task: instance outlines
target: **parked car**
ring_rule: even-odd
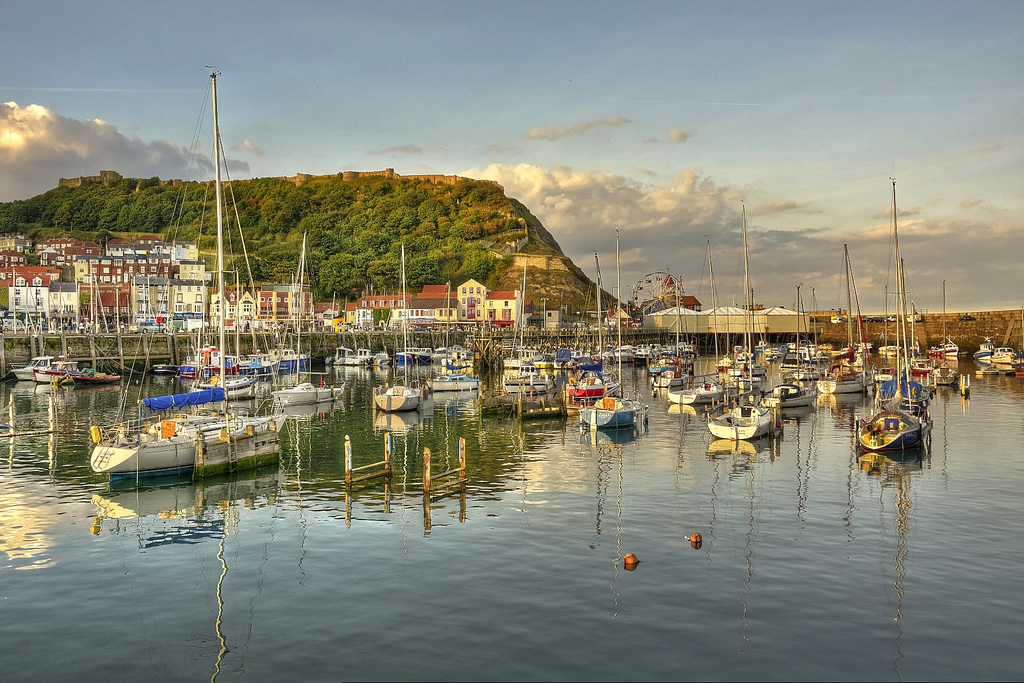
[[[976,320],[975,316],[965,313],[960,315],[958,319],[961,321],[972,321]]]
[[[164,332],[165,328],[162,324],[154,323],[139,323],[129,326],[129,332],[134,333],[155,333]]]

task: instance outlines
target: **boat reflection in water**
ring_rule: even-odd
[[[433,407],[426,404],[433,402],[429,400],[424,404],[423,410],[395,412],[376,411],[374,415],[373,428],[375,434],[386,432],[406,432],[429,424],[432,420]]]
[[[881,576],[882,585],[892,585],[895,596],[895,612],[892,619],[896,629],[893,644],[894,659],[893,668],[899,679],[899,664],[903,657],[900,644],[903,633],[901,625],[904,616],[903,611],[904,586],[907,570],[908,538],[910,527],[912,501],[911,496],[911,485],[912,477],[921,475],[925,468],[926,461],[930,460],[930,453],[927,448],[917,448],[909,450],[864,453],[857,460],[859,468],[872,477],[877,477],[882,484],[881,501],[884,509],[886,502],[886,491],[895,491],[895,507],[894,514],[895,530],[892,575]]]
[[[589,429],[583,429],[580,433],[580,443],[587,444],[598,446],[603,446],[624,445],[632,443],[637,440],[639,433],[636,429],[628,429],[613,429],[609,430]]]
[[[230,615],[247,614],[254,596],[260,593],[260,579],[250,588],[243,575],[232,580],[230,592],[224,587],[229,571],[228,558],[234,556],[224,551],[227,537],[242,534],[239,516],[245,511],[276,505],[281,485],[281,475],[276,466],[270,471],[250,470],[214,483],[184,479],[154,487],[119,487],[115,482],[106,492],[93,495],[92,501],[97,513],[90,528],[93,535],[109,534],[131,536],[141,554],[147,550],[174,544],[194,545],[198,554],[203,544],[216,543],[216,557],[220,567],[215,583],[208,588],[211,593],[210,612],[198,611],[194,615],[200,621],[207,619],[216,640],[208,642],[207,647],[213,659],[214,681],[225,665],[226,658],[244,653],[245,647],[229,647],[228,633],[244,632]],[[148,577],[126,578],[129,590],[142,590]],[[209,583],[215,577],[212,572],[194,582],[200,587],[204,578]],[[236,572],[245,567],[235,567],[230,570]]]

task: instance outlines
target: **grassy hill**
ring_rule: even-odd
[[[290,282],[296,274],[304,235],[307,241],[306,276],[318,300],[353,299],[368,289],[393,291],[401,287],[401,251],[405,249],[407,286],[414,291],[425,284],[460,283],[472,277],[495,289],[515,289],[521,284],[523,260],[527,258],[527,295],[540,310],[546,297],[549,310],[563,305],[569,310],[593,309],[593,282],[561,252],[558,243],[526,206],[507,196],[497,183],[450,176],[401,176],[389,171],[233,181],[225,186],[225,248],[231,255],[226,271],[239,271],[242,282]],[[106,171],[101,176],[61,181],[61,186],[31,199],[0,204],[0,233],[23,233],[37,241],[61,235],[98,242],[153,233],[166,240],[196,241],[212,269],[216,259],[215,191],[212,183],[125,178]]]

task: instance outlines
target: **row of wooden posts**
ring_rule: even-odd
[[[459,467],[433,474],[430,448],[424,448],[423,457],[423,472],[422,485],[424,495],[429,496],[432,491],[441,491],[457,486],[464,491],[466,484],[466,447],[465,438],[459,437]],[[369,480],[380,478],[390,479],[392,474],[391,456],[392,452],[392,434],[388,431],[385,435],[384,460],[357,467],[352,466],[352,445],[350,435],[345,436],[345,478],[346,486]]]
[[[430,497],[458,489],[460,503],[459,522],[466,522],[466,447],[465,438],[459,438],[459,462],[458,467],[442,472],[434,473],[432,469],[430,448],[424,448],[423,457],[422,493],[423,499],[424,531],[428,533],[432,529]],[[346,521],[351,523],[351,490],[353,485],[378,479],[383,479],[385,493],[384,512],[390,513],[390,488],[392,473],[391,457],[392,453],[392,434],[388,431],[385,435],[385,443],[384,460],[357,467],[352,466],[352,445],[350,436],[346,435],[345,444]]]

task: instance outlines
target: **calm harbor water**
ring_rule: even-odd
[[[651,413],[646,433],[581,435],[576,420],[523,422],[480,417],[466,398],[437,398],[425,415],[374,417],[370,391],[383,377],[359,368],[335,372],[347,382],[346,399],[331,413],[297,415],[283,427],[281,466],[243,476],[113,488],[88,468],[88,425],[115,414],[122,391],[100,388],[57,392],[59,434],[18,437],[3,456],[0,477],[0,661],[5,680],[46,680],[73,674],[84,680],[544,679],[549,680],[720,679],[1017,680],[1024,669],[1024,571],[1024,464],[1024,380],[1001,376],[973,377],[970,398],[943,390],[931,409],[935,423],[930,450],[872,463],[857,460],[852,427],[872,406],[861,396],[822,397],[815,408],[786,412],[782,439],[738,444],[711,441],[701,417],[670,407],[646,388],[644,369],[626,369],[624,385],[639,390]],[[431,449],[434,472],[456,466],[460,436],[467,441],[468,488],[424,502],[421,490],[423,448]],[[388,491],[380,480],[345,490],[344,438],[351,435],[356,466],[382,460],[385,431],[391,430],[395,473]],[[45,422],[49,388],[21,383],[0,386],[0,400],[13,401],[21,426]],[[147,396],[176,388],[171,381],[149,377],[128,387]],[[635,570],[625,572],[621,558],[630,551],[641,559]],[[704,536],[699,550],[688,541],[694,531]]]

